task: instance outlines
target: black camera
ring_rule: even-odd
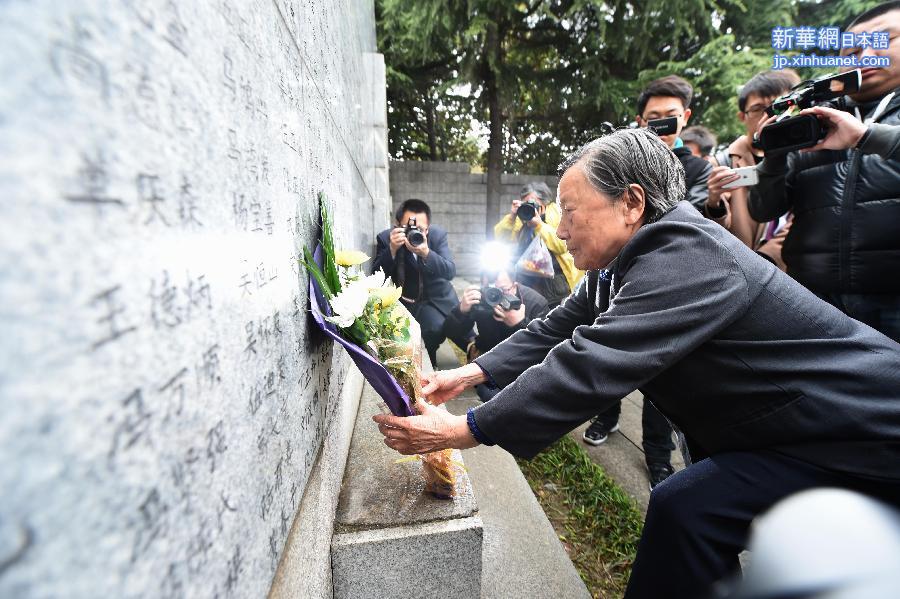
[[[843,96],[858,91],[861,84],[861,71],[857,70],[803,82],[794,88],[787,94],[777,99],[765,110],[769,116],[780,115],[775,121],[762,129],[757,146],[768,153],[781,153],[814,146],[827,135],[827,127],[813,114],[796,115],[796,111],[819,105],[840,109],[844,107]]]
[[[415,217],[409,219],[404,231],[408,242],[415,247],[422,245],[425,241],[425,235],[417,225]]]
[[[480,312],[488,314],[492,314],[495,306],[499,306],[505,311],[518,310],[522,304],[521,300],[516,295],[506,294],[499,288],[493,285],[481,288],[481,301],[477,304],[473,305],[472,309],[477,313]]]
[[[518,208],[516,214],[524,223],[532,220],[538,214],[538,205],[533,201],[528,201],[521,204]]]
[[[677,133],[678,121],[678,117],[665,117],[667,118],[652,119],[647,122],[647,129],[653,132],[659,136],[671,135]]]

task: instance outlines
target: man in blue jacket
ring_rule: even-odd
[[[587,144],[562,165],[558,198],[563,214],[557,233],[587,276],[565,303],[464,367],[426,376],[423,392],[432,404],[446,401],[472,385],[489,381],[502,389],[492,400],[456,417],[419,401],[419,417],[375,416],[387,445],[405,454],[419,454],[443,448],[495,444],[526,459],[637,388],[686,436],[695,463],[655,487],[625,598],[705,597],[714,582],[734,573],[753,518],[786,496],[805,489],[824,486],[850,488],[900,506],[900,344],[824,302],[684,201],[684,171],[678,160],[656,136],[644,130],[621,130]]]
[[[436,364],[436,350],[445,338],[442,330],[446,315],[460,303],[451,283],[456,271],[455,266],[447,241],[447,234],[443,229],[431,225],[431,209],[424,201],[417,199],[407,199],[395,211],[396,227],[378,233],[373,271],[380,269],[402,290],[401,300],[420,324],[423,341],[432,363]]]

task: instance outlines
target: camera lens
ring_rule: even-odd
[[[407,235],[407,239],[411,245],[415,247],[421,245],[425,242],[425,238],[422,232],[416,229],[409,231]]]
[[[536,213],[536,209],[534,203],[530,202],[527,202],[520,205],[517,211],[517,215],[521,220],[526,222],[531,220],[535,217]]]
[[[482,290],[482,302],[492,306],[498,305],[503,298],[503,293],[498,287],[488,287],[483,289]]]

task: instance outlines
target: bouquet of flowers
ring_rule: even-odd
[[[399,416],[415,416],[414,403],[425,400],[421,394],[420,377],[422,348],[417,324],[403,304],[399,302],[401,291],[380,270],[365,277],[357,268],[370,258],[362,252],[351,250],[335,251],[332,226],[324,198],[320,195],[322,236],[314,254],[305,248],[301,262],[310,275],[310,302],[314,319],[323,331],[344,346],[363,375],[385,402],[393,414]],[[420,456],[427,491],[440,498],[449,498],[455,494],[455,469],[449,449]]]

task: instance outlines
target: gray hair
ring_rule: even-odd
[[[560,176],[570,168],[579,166],[593,188],[617,202],[628,192],[630,184],[638,184],[645,192],[645,224],[654,222],[671,210],[685,195],[685,179],[683,166],[671,150],[653,133],[645,129],[620,129],[589,142],[567,158],[559,167]]]
[[[533,192],[538,198],[541,204],[545,206],[555,200],[555,197],[549,186],[544,181],[539,181],[537,182],[532,182],[527,184],[520,190],[519,197],[522,198]]]

